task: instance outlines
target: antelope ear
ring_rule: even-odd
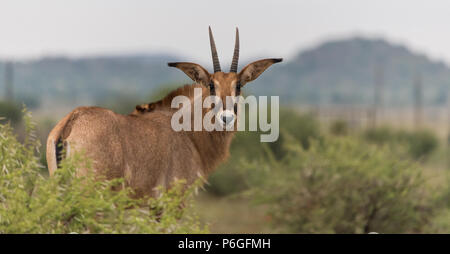
[[[208,85],[210,80],[210,75],[208,71],[206,69],[199,65],[194,63],[186,62],[172,62],[167,64],[169,65],[167,66],[174,67],[175,67],[181,70],[194,81],[200,83],[204,85]]]
[[[243,87],[246,83],[254,80],[261,74],[270,66],[275,63],[281,62],[283,58],[273,58],[271,59],[265,59],[256,61],[245,66],[238,75],[240,82]]]

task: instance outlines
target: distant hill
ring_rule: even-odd
[[[375,73],[382,71],[383,97],[385,105],[411,105],[414,100],[414,80],[422,77],[422,89],[424,93],[424,103],[430,105],[442,104],[446,102],[447,91],[450,86],[450,70],[445,64],[431,60],[423,55],[412,52],[403,46],[395,45],[385,41],[360,38],[349,39],[327,42],[315,48],[301,52],[295,57],[265,74],[258,82],[262,83],[253,91],[263,94],[278,94],[285,103],[302,103],[313,104],[317,103],[344,104],[352,103],[361,104],[374,104],[374,93]]]
[[[147,96],[155,87],[168,82],[186,79],[183,74],[167,67],[167,62],[177,60],[177,56],[165,55],[133,55],[129,56],[96,57],[75,59],[67,58],[45,58],[33,61],[14,62],[14,88],[16,97],[30,100],[38,96],[42,100],[50,100],[75,105],[82,103],[91,103],[104,100],[105,98],[122,94],[133,96]],[[0,87],[3,87],[4,62],[0,62]],[[4,95],[2,88],[0,94]]]
[[[245,87],[247,94],[272,95],[279,95],[281,103],[298,104],[357,104],[368,105],[373,103],[375,70],[382,70],[384,78],[383,92],[385,105],[411,105],[413,101],[413,80],[420,75],[423,81],[424,105],[443,105],[446,101],[447,91],[450,84],[450,70],[445,64],[431,60],[423,55],[412,52],[404,46],[394,45],[386,41],[361,38],[354,38],[327,42],[314,48],[302,52],[290,59],[271,68],[256,81]],[[162,54],[158,55],[136,55],[82,58],[77,59],[67,58],[43,58],[38,60],[15,62],[15,91],[16,97],[27,102],[42,101],[68,105],[92,104],[119,96],[126,96],[142,100],[163,84],[186,82],[188,78],[181,72],[167,67],[166,62],[184,60],[177,56]],[[0,62],[0,96],[3,92],[4,62]]]

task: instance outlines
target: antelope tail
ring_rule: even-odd
[[[47,163],[50,176],[52,176],[58,167],[60,163],[63,158],[63,151],[65,147],[67,155],[69,148],[68,143],[64,141],[70,133],[66,134],[67,130],[66,126],[73,118],[73,112],[64,117],[53,129],[50,133],[47,140],[46,155]]]

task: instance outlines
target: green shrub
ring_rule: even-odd
[[[427,229],[427,233],[444,233],[448,234],[450,231],[450,188],[447,184],[442,192],[438,192],[438,194],[434,206],[439,209],[435,216],[432,219],[428,228]],[[449,175],[447,171],[447,177],[446,181],[448,184],[448,177]]]
[[[9,124],[0,125],[0,233],[153,233],[199,233],[208,232],[199,223],[194,215],[187,212],[181,207],[190,206],[189,198],[197,185],[187,188],[181,181],[158,198],[140,199],[133,199],[131,190],[124,186],[122,179],[97,181],[92,175],[81,177],[75,177],[76,167],[89,167],[89,161],[84,159],[82,155],[71,157],[63,161],[60,167],[51,178],[45,178],[40,173],[39,157],[35,155],[39,144],[34,135],[34,126],[30,121],[30,116],[26,113],[25,122],[27,129],[27,135],[23,144],[17,141]]]
[[[309,144],[311,139],[316,139],[320,138],[320,126],[317,120],[313,115],[309,114],[301,114],[293,110],[286,109],[282,109],[280,112],[280,119],[279,117],[280,125],[280,129],[284,130],[288,133],[303,146],[306,150],[309,146]]]
[[[232,142],[230,150],[230,157],[224,164],[220,165],[208,179],[209,184],[206,186],[206,190],[211,193],[218,196],[224,196],[241,192],[248,189],[248,185],[245,173],[241,168],[241,160],[260,160],[263,164],[267,156],[267,144],[260,142],[259,132],[237,132]]]
[[[370,129],[364,132],[364,138],[370,142],[378,144],[389,144],[393,145],[397,144],[404,145],[408,148],[409,153],[413,158],[420,159],[425,157],[431,154],[437,148],[439,143],[437,137],[431,132],[427,130],[422,130],[411,132],[400,130],[395,130],[385,127],[380,128]]]
[[[349,128],[348,123],[342,120],[338,120],[333,122],[332,123],[330,127],[330,132],[332,135],[339,136],[344,136],[349,134]]]
[[[421,130],[423,131],[418,131],[411,134],[406,137],[407,141],[409,144],[409,150],[413,157],[417,158],[421,158],[422,157],[427,156],[433,152],[438,146],[438,139],[432,132],[425,130]]]
[[[343,137],[334,138],[330,137],[320,142],[313,142],[307,151],[298,145],[290,147],[290,152],[283,161],[270,164],[261,164],[254,162],[246,163],[241,166],[249,172],[253,172],[251,177],[254,197],[257,202],[268,205],[269,209],[269,214],[275,228],[282,232],[295,233],[366,233],[374,231],[381,233],[400,233],[423,232],[433,214],[425,187],[425,180],[420,171],[412,162],[405,160],[401,154],[393,151],[388,146],[378,147],[365,143],[353,138]]]
[[[22,118],[22,114],[20,106],[14,103],[10,102],[0,101],[0,124],[9,121],[14,124],[19,123]]]
[[[436,233],[443,234],[447,234],[449,233],[450,225],[450,209],[448,208],[442,210],[433,217],[429,227],[427,229],[426,233],[431,233],[438,234]]]

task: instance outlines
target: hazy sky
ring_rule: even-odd
[[[416,51],[428,54],[435,58],[450,63],[450,1],[376,0],[369,1],[359,0],[331,0],[289,1],[285,0],[271,1],[262,0],[254,1],[233,0],[221,1],[204,0],[200,1],[98,0],[0,0],[0,57],[33,58],[45,55],[66,55],[75,56],[164,51],[170,53],[186,55],[186,60],[203,62],[210,61],[210,55],[207,28],[211,24],[215,36],[220,58],[225,62],[229,62],[233,51],[235,26],[239,26],[241,39],[241,58],[247,58],[259,56],[284,57],[288,58],[301,49],[309,48],[328,39],[362,35],[372,37],[386,37],[391,41],[404,44]]]

